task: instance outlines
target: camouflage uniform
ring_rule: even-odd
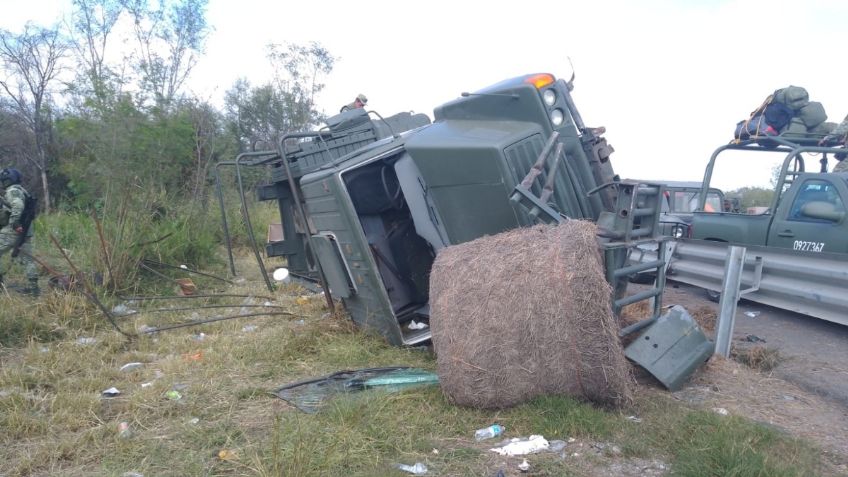
[[[12,226],[19,223],[24,207],[26,192],[20,184],[12,184],[5,189],[4,202],[0,208],[0,225],[3,225],[0,229],[0,281],[2,281],[3,274],[3,264],[2,259],[5,254],[12,251],[19,236]],[[27,238],[20,248],[21,253],[17,258],[24,264],[26,275],[30,283],[30,291],[37,291],[38,270],[34,261],[31,257],[33,252],[32,247],[33,226],[31,225],[27,233]]]
[[[820,144],[825,144],[834,140],[835,140],[840,144],[844,145],[848,136],[848,116],[846,116],[844,120],[838,125],[826,136],[821,140]],[[848,159],[842,159],[833,167],[832,172],[848,172]],[[837,153],[837,160],[840,157]]]
[[[848,159],[844,159],[840,161],[833,167],[832,172],[848,172]]]
[[[340,111],[342,113],[351,110],[355,109],[364,108],[367,103],[368,99],[364,94],[359,94],[356,98],[354,102],[348,104],[342,107]]]

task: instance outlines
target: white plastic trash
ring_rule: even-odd
[[[401,470],[408,472],[414,475],[423,475],[427,473],[428,470],[425,464],[419,462],[414,464],[415,465],[397,464],[396,467]]]
[[[522,439],[517,438],[511,439],[509,443],[501,447],[489,449],[501,455],[511,456],[531,454],[549,449],[549,443],[543,436],[537,435],[531,435],[530,437]]]
[[[142,367],[144,363],[138,362],[133,362],[123,365],[120,369],[120,371],[125,372],[133,371]]]
[[[287,268],[279,268],[273,271],[273,276],[274,280],[280,282],[288,282],[290,279],[290,274]]]

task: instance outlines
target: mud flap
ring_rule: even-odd
[[[714,343],[708,340],[692,316],[682,306],[674,305],[667,314],[659,317],[643,331],[639,337],[625,348],[625,356],[642,367],[655,377],[667,388],[672,391],[678,390],[701,365],[705,363],[714,352]]]

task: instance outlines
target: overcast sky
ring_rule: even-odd
[[[844,41],[848,2],[835,0],[779,1],[746,0],[726,1],[697,0],[674,2],[669,0],[507,3],[430,0],[423,2],[383,1],[358,2],[310,1],[210,0],[207,20],[214,29],[207,42],[205,58],[196,66],[190,86],[195,93],[216,101],[238,76],[257,84],[268,78],[265,44],[318,41],[339,59],[317,104],[330,115],[361,92],[369,97],[369,107],[385,115],[411,110],[432,115],[433,107],[458,97],[461,91],[475,90],[507,78],[531,72],[548,72],[564,77],[570,75],[569,57],[576,71],[574,100],[588,125],[607,127],[607,139],[614,146],[613,165],[622,178],[700,180],[712,150],[730,140],[736,122],[746,118],[773,90],[792,84],[807,88],[811,100],[823,102],[830,121],[839,122],[848,112]],[[14,30],[29,20],[48,24],[69,8],[70,0],[0,0],[0,27]],[[719,186],[726,189],[749,185],[766,185],[767,166],[737,160],[720,169]]]

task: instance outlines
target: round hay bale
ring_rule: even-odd
[[[630,401],[632,377],[617,335],[618,327],[611,309],[611,288],[606,281],[594,223],[572,220],[557,226],[542,225],[514,230],[441,249],[432,268],[430,294],[432,339],[437,358],[437,370],[444,395],[454,404],[479,408],[502,408],[515,405],[542,394],[568,395],[606,404],[623,404]]]

